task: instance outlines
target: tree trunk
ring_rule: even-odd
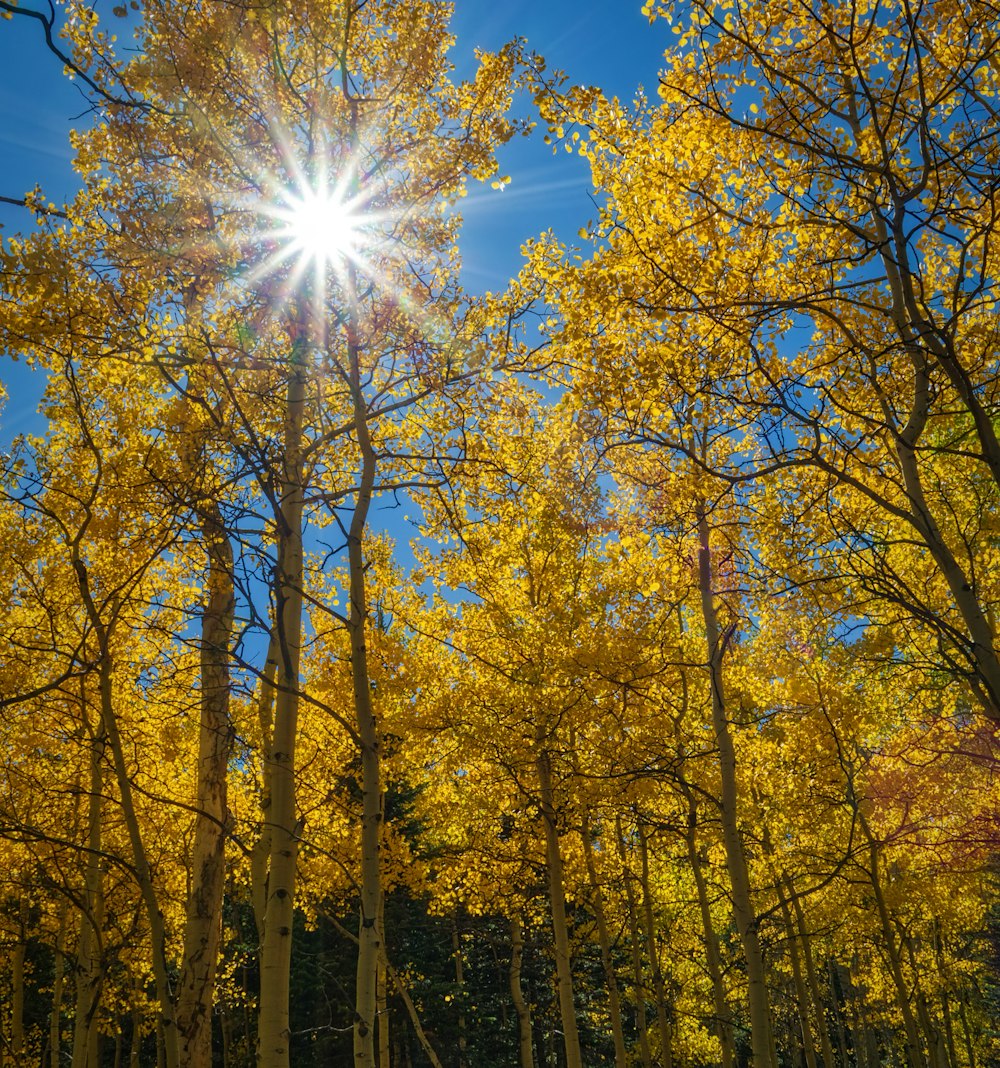
[[[464,964],[460,936],[456,916],[451,916],[451,935],[457,992],[458,1012],[457,1026],[458,1036],[458,1068],[468,1068],[467,1049],[466,1019],[464,1010],[465,996]]]
[[[540,737],[538,743],[540,747],[535,761],[540,790],[540,805],[546,845],[550,906],[553,929],[558,999],[566,1059],[566,1068],[582,1068],[582,1062],[574,1003],[568,925],[566,911],[563,870],[551,773],[551,757]]]
[[[511,995],[518,1023],[519,1051],[519,1068],[533,1068],[532,1037],[532,1029],[530,1011],[528,1004],[524,997],[521,984],[521,972],[524,946],[522,925],[519,917],[513,915],[510,919],[511,945],[511,957],[509,973]]]
[[[72,565],[77,576],[82,603],[97,639],[100,657],[99,666],[99,687],[101,718],[117,781],[121,806],[132,854],[134,874],[145,909],[150,932],[152,967],[160,1017],[163,1027],[166,1068],[179,1068],[175,1009],[166,954],[166,933],[164,916],[159,906],[134,800],[132,784],[120,734],[114,699],[114,663],[110,643],[114,620],[109,624],[103,618],[91,591],[87,566],[79,556],[79,543],[73,545]]]
[[[649,874],[648,842],[641,819],[637,816],[637,830],[639,842],[641,870],[641,882],[643,897],[643,914],[647,952],[653,979],[653,987],[656,1000],[657,1018],[660,1041],[660,1062],[663,1068],[672,1068],[672,1039],[665,985],[659,958],[658,944],[652,904],[652,895]]]
[[[134,997],[135,998],[131,1012],[131,1020],[132,1024],[129,1062],[130,1068],[140,1068],[140,1057],[143,1034],[141,1017],[137,1007],[138,983],[133,983]]]
[[[378,1051],[378,1068],[390,1068],[390,1022],[388,1002],[387,982],[388,978],[386,952],[379,955],[377,970],[376,1002]],[[385,893],[380,894],[378,917],[378,929],[384,932]]]
[[[799,897],[790,878],[786,874],[785,882],[795,919],[797,936],[801,945],[806,977],[817,1023],[822,1056],[825,1068],[834,1068],[834,1056],[825,1011],[825,1007],[817,976],[813,955],[811,936],[807,926]]]
[[[361,466],[357,497],[347,537],[350,596],[348,619],[354,704],[362,773],[361,871],[359,937],[356,979],[354,1044],[354,1068],[375,1068],[374,1030],[376,1007],[377,969],[384,936],[377,918],[382,893],[380,852],[383,829],[383,791],[381,777],[381,740],[373,705],[367,650],[368,612],[364,540],[377,470],[377,459],[369,429],[367,404],[363,391],[357,330],[356,267],[348,264],[347,299],[347,345],[350,388]],[[352,112],[352,130],[358,119]]]
[[[266,771],[270,792],[263,818],[268,825],[269,851],[260,962],[260,988],[257,1059],[259,1068],[289,1068],[289,990],[299,829],[296,810],[295,757],[299,704],[299,672],[302,630],[304,467],[303,427],[309,347],[303,333],[294,346],[290,359],[284,427],[284,451],[277,512],[277,551],[275,581],[275,627],[277,643],[277,661],[273,725]]]
[[[386,968],[405,1007],[417,1039],[427,1058],[433,1068],[443,1068],[439,1058],[427,1036],[406,984],[397,972],[385,961]]]
[[[103,932],[103,875],[101,862],[102,840],[102,806],[104,782],[103,762],[106,737],[103,719],[99,719],[96,730],[86,729],[90,732],[88,812],[88,848],[84,877],[83,904],[77,950],[75,1011],[71,1068],[96,1068],[96,1019],[103,981],[101,964]]]
[[[888,906],[884,896],[881,880],[881,862],[878,844],[871,831],[864,813],[858,808],[859,824],[868,843],[870,866],[869,875],[881,928],[886,960],[891,979],[895,988],[897,1004],[903,1019],[907,1050],[907,1061],[911,1068],[924,1068],[926,1061],[918,1033],[918,1024],[910,1004],[910,998],[903,972],[901,959]]]
[[[715,1025],[720,1044],[722,1068],[734,1068],[735,1054],[732,1013],[727,1001],[718,936],[715,932],[703,863],[697,847],[697,805],[693,791],[685,784],[683,788],[688,804],[687,832],[685,836],[689,863],[695,882],[705,939],[707,967],[712,984],[715,1013]]]
[[[166,1068],[179,1068],[179,1059],[175,1012],[166,953],[166,932],[164,916],[160,908],[152,878],[152,873],[142,838],[142,832],[135,806],[130,779],[113,703],[113,663],[105,647],[102,651],[100,675],[101,707],[119,789],[121,804],[132,852],[135,876],[140,891],[149,925],[152,954],[152,967],[163,1037]]]
[[[968,1062],[968,1068],[978,1068],[978,1063],[975,1054],[975,1049],[972,1032],[969,1024],[965,998],[964,997],[959,1000],[959,1018],[962,1024],[962,1028],[966,1055]]]
[[[797,1013],[799,1022],[802,1048],[807,1068],[817,1068],[817,1059],[809,1019],[809,1002],[798,945],[793,925],[791,912],[781,884],[780,878],[776,878],[775,885],[779,906],[786,931],[787,943],[792,970]]]
[[[704,508],[700,505],[698,514],[699,550],[699,581],[702,611],[706,634],[713,724],[717,748],[721,781],[720,812],[727,866],[732,892],[733,914],[744,952],[747,968],[752,1050],[754,1068],[775,1068],[777,1061],[772,1031],[770,1007],[762,952],[758,934],[758,918],[753,907],[748,866],[738,816],[738,792],[735,749],[726,708],[722,674],[725,642],[720,632],[714,599],[712,554],[709,527]]]
[[[11,970],[11,983],[12,989],[10,1027],[10,1051],[16,1065],[20,1068],[25,1052],[24,1012],[25,1004],[25,965],[30,917],[30,905],[28,897],[22,892],[19,898],[18,911],[18,937],[12,953]]]
[[[592,892],[592,905],[597,923],[602,965],[605,977],[612,1034],[614,1044],[616,1068],[626,1068],[627,1058],[618,984],[611,954],[611,943],[604,906],[604,896],[597,873],[588,814],[583,812],[581,834],[586,865]]]
[[[230,716],[230,682],[229,661],[235,599],[232,570],[232,551],[218,506],[205,502],[202,513],[202,534],[208,558],[206,601],[202,611],[200,652],[201,666],[201,692],[196,819],[178,999],[177,1020],[180,1063],[187,1068],[212,1068],[212,1021],[216,972],[221,938],[223,893],[225,878],[225,836],[229,816],[227,802],[228,766],[232,748],[233,731]]]
[[[840,1056],[840,1063],[845,1066],[850,1064],[848,1048],[842,1008],[843,1004],[838,974],[839,970],[838,965],[831,959],[829,963],[831,997],[832,1001]]]
[[[850,1065],[850,1060],[843,1016],[844,1000],[840,978],[840,966],[831,958],[828,962],[829,981],[831,1002],[837,1040],[837,1047],[840,1065]]]
[[[62,1012],[65,978],[65,943],[68,914],[68,905],[65,901],[60,905],[57,937],[54,949],[54,968],[48,1042],[49,1068],[61,1068],[62,1060]],[[87,923],[86,917],[82,917],[82,922]]]
[[[642,1068],[651,1068],[652,1060],[647,1029],[645,986],[643,974],[637,903],[626,848],[620,816],[616,816],[615,826],[619,855],[621,861],[628,917],[630,945],[633,969],[633,984],[636,1013],[636,1022]]]
[[[259,944],[263,944],[268,884],[268,868],[271,844],[271,831],[269,822],[271,807],[271,786],[270,775],[275,696],[275,682],[278,653],[277,629],[272,627],[263,671],[260,676],[256,705],[257,718],[260,735],[261,782],[260,804],[261,820],[259,833],[251,849],[250,864],[251,896],[255,923]]]

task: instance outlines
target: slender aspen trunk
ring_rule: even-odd
[[[268,863],[260,962],[260,991],[257,1054],[258,1068],[289,1068],[289,990],[299,829],[296,808],[295,759],[299,706],[299,678],[303,609],[303,561],[304,455],[303,426],[306,396],[308,345],[301,336],[291,352],[284,424],[284,451],[278,501],[275,589],[275,625],[277,656],[273,723],[266,772],[270,792],[264,818],[268,826]]]
[[[648,842],[641,819],[637,817],[637,829],[640,853],[641,875],[641,884],[643,896],[643,914],[645,930],[645,939],[653,982],[653,988],[656,1000],[657,1019],[660,1042],[660,1061],[662,1068],[673,1068],[672,1039],[665,985],[659,958],[658,944],[652,904],[652,895],[649,871],[649,861]]]
[[[731,886],[734,918],[743,949],[747,968],[752,1050],[754,1068],[775,1068],[777,1061],[772,1031],[770,1007],[762,951],[758,935],[758,918],[753,907],[748,866],[738,816],[738,789],[736,775],[736,754],[727,713],[722,675],[725,644],[720,631],[715,605],[713,565],[709,526],[704,507],[700,506],[698,511],[699,553],[699,580],[702,612],[706,634],[713,724],[718,755],[721,784],[720,812],[727,865]]]
[[[787,943],[792,971],[802,1048],[807,1068],[817,1068],[816,1054],[809,1019],[809,1000],[791,913],[780,879],[776,879],[775,883],[779,906],[787,935]]]
[[[386,961],[386,967],[395,988],[406,1009],[418,1041],[427,1059],[433,1068],[443,1068],[442,1064],[427,1035],[406,984],[401,977]]]
[[[569,933],[566,910],[563,869],[551,772],[551,757],[540,737],[538,743],[540,747],[535,762],[540,792],[540,805],[546,845],[546,854],[549,883],[550,913],[552,921],[556,968],[557,989],[567,1068],[583,1068],[574,1002]]]
[[[968,1062],[968,1068],[978,1068],[978,1063],[976,1058],[972,1032],[969,1023],[965,998],[959,999],[959,1017],[962,1027],[966,1055]]]
[[[167,1068],[179,1068],[178,1046],[174,1003],[171,990],[166,952],[166,933],[164,917],[159,905],[135,807],[130,779],[113,704],[113,664],[109,654],[104,651],[100,672],[100,685],[102,712],[118,784],[122,809],[132,852],[135,875],[143,901],[150,932],[154,980],[164,1041],[164,1055]]]
[[[355,506],[347,536],[350,601],[348,616],[353,694],[362,773],[361,873],[359,935],[355,997],[354,1068],[375,1068],[374,1036],[378,961],[382,952],[383,933],[377,918],[382,894],[380,849],[383,830],[383,796],[381,762],[381,739],[374,710],[367,654],[368,611],[364,541],[377,470],[377,458],[369,429],[367,404],[363,391],[357,318],[356,269],[352,263],[348,269],[347,356],[352,403],[361,467]],[[358,118],[352,113],[352,130]]]
[[[944,1036],[941,1029],[934,1022],[921,979],[923,968],[917,957],[912,938],[900,922],[894,918],[894,924],[899,931],[899,941],[901,949],[905,947],[910,964],[910,971],[913,978],[913,988],[916,1016],[923,1034],[930,1068],[948,1068],[948,1060]]]
[[[141,1063],[140,1056],[140,1049],[142,1034],[136,1022],[137,1014],[133,1013],[133,1023],[132,1040],[130,1048],[129,1064],[129,1068],[140,1068]]]
[[[54,951],[54,969],[48,1039],[49,1068],[61,1068],[62,1060],[62,1009],[64,996],[65,974],[65,943],[68,918],[68,905],[65,901],[60,905],[57,936]],[[81,922],[87,923],[85,916]]]
[[[264,668],[261,673],[256,703],[256,709],[261,741],[261,789],[260,800],[261,822],[259,834],[251,849],[250,864],[252,904],[259,945],[263,943],[268,883],[268,865],[270,854],[271,834],[269,821],[271,810],[271,787],[270,774],[275,695],[275,682],[278,653],[277,630],[272,627]]]
[[[510,919],[511,947],[511,958],[509,972],[510,990],[518,1022],[519,1054],[519,1068],[533,1068],[532,1033],[530,1010],[521,986],[521,974],[524,944],[521,918],[513,915]]]
[[[378,1068],[390,1068],[390,1054],[391,1042],[387,984],[388,979],[386,952],[379,954],[376,981],[377,979],[376,994]],[[378,929],[384,932],[385,896],[384,890],[380,896],[378,915]]]
[[[877,1068],[877,1041],[873,1033],[865,1008],[864,997],[856,994],[852,998],[852,1029],[855,1057],[859,1068]],[[858,990],[856,984],[853,989]]]
[[[458,1068],[468,1068],[467,1049],[466,1019],[464,1010],[465,996],[464,964],[460,936],[457,921],[453,913],[451,920],[451,937],[456,983],[458,990],[459,1013],[457,1022],[458,1038]]]
[[[92,740],[89,753],[88,828],[88,851],[84,874],[83,911],[81,915],[76,964],[76,990],[72,1056],[72,1068],[96,1068],[96,1019],[103,982],[103,972],[101,968],[103,915],[103,873],[100,857],[102,849],[102,809],[104,782],[104,755],[106,737],[103,719],[99,719],[96,730],[90,730]]]
[[[25,966],[30,916],[30,905],[28,897],[23,893],[19,897],[18,912],[18,937],[12,953],[11,968],[11,979],[12,993],[11,1002],[10,1051],[16,1064],[20,1067],[25,1050],[24,1012],[25,1004]]]
[[[954,1027],[950,1004],[949,989],[954,989],[952,972],[945,958],[943,943],[943,933],[938,918],[934,917],[932,926],[933,938],[933,945],[938,974],[946,980],[946,985],[940,992],[941,1011],[944,1028],[948,1068],[958,1068],[958,1057],[954,1031]]]
[[[910,1003],[910,996],[902,969],[902,962],[896,940],[890,913],[884,894],[881,878],[881,859],[878,843],[871,831],[864,813],[859,808],[858,813],[860,826],[868,844],[870,868],[869,873],[877,914],[879,918],[886,961],[895,990],[897,1003],[903,1020],[906,1039],[907,1061],[911,1068],[923,1068],[927,1061],[919,1038],[918,1023]]]
[[[697,803],[693,792],[685,783],[684,792],[688,803],[687,830],[685,837],[689,863],[695,882],[705,941],[707,967],[712,984],[715,1013],[715,1028],[720,1044],[722,1068],[733,1068],[735,1061],[732,1012],[727,1002],[718,936],[714,927],[703,862],[697,847]]]
[[[908,934],[901,930],[900,941],[906,947],[914,980],[916,1016],[924,1036],[929,1064],[934,1068],[948,1068],[947,1057],[943,1035],[932,1019],[929,1006],[920,981],[921,968],[916,956],[912,942]]]
[[[177,1020],[180,1061],[187,1068],[211,1068],[212,1044],[211,1039],[215,981],[221,938],[223,893],[225,878],[225,840],[228,817],[227,794],[229,761],[232,749],[233,730],[230,717],[230,682],[229,661],[235,599],[232,570],[232,551],[218,505],[205,502],[202,513],[202,534],[208,559],[208,577],[201,623],[201,697],[196,817],[192,855],[192,877],[188,900],[178,999]]]
[[[614,1044],[616,1068],[626,1068],[627,1058],[618,984],[611,954],[611,943],[605,911],[603,891],[597,873],[590,824],[588,815],[583,812],[581,834],[585,861],[592,893],[592,906],[597,923],[602,965],[605,977],[612,1034]]]
[[[846,1066],[850,1064],[842,1008],[843,1000],[840,995],[838,976],[838,966],[831,958],[829,966],[831,998],[833,1009],[841,1064]]]
[[[142,1020],[137,1007],[138,1001],[139,985],[137,981],[133,983],[133,1007],[131,1011],[131,1020],[132,1024],[129,1062],[130,1068],[140,1068],[140,1058],[143,1035]]]
[[[812,948],[811,936],[806,923],[800,899],[789,876],[785,875],[785,884],[795,917],[796,933],[801,946],[805,972],[816,1019],[824,1068],[834,1068],[834,1056],[825,1011],[825,1007],[817,976]]]
[[[638,911],[632,873],[629,867],[624,835],[620,816],[616,816],[615,826],[617,843],[622,869],[627,909],[631,955],[633,968],[633,984],[640,1057],[643,1068],[651,1068],[652,1060],[647,1029],[645,990],[639,929]]]
[[[945,1038],[946,1062],[949,1068],[958,1068],[958,1060],[957,1047],[954,1035],[954,1027],[948,994],[942,992],[940,999]]]
[[[102,617],[91,591],[87,566],[80,557],[78,544],[73,546],[73,566],[77,576],[82,602],[96,637],[100,654],[99,673],[99,688],[101,719],[112,761],[119,792],[121,806],[132,854],[134,874],[144,906],[150,931],[152,966],[160,1019],[163,1027],[166,1068],[179,1068],[175,1007],[171,989],[166,951],[166,932],[164,916],[159,906],[134,800],[132,784],[120,734],[114,699],[114,662],[111,650],[111,626]]]
[[[220,1025],[222,1040],[222,1068],[232,1068],[233,1049],[232,1018],[228,1012],[224,1011],[221,1016],[220,1021]]]

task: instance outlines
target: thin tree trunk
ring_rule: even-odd
[[[433,1068],[443,1068],[440,1059],[430,1042],[427,1036],[407,986],[397,972],[386,961],[386,968],[401,999],[406,1009],[418,1041],[426,1056]]]
[[[653,987],[656,1000],[657,1018],[660,1041],[660,1062],[663,1068],[672,1068],[672,1039],[665,985],[659,958],[658,944],[652,904],[652,896],[649,872],[648,842],[641,818],[637,817],[637,830],[639,842],[641,871],[641,882],[643,897],[643,911],[647,952],[653,979]]]
[[[452,914],[451,919],[451,935],[456,984],[457,988],[457,998],[459,1009],[457,1022],[458,1040],[458,1068],[468,1068],[467,1051],[466,1019],[464,1010],[465,996],[464,964],[460,936],[456,917]]]
[[[73,545],[72,563],[77,576],[82,602],[97,639],[100,656],[99,673],[99,688],[101,717],[116,776],[122,812],[131,848],[135,878],[142,898],[150,931],[152,966],[160,1017],[163,1024],[166,1068],[179,1068],[175,1010],[166,955],[166,933],[164,917],[158,902],[133,796],[133,787],[124,753],[114,701],[114,663],[110,645],[111,627],[102,617],[91,591],[87,566],[79,556],[79,543]]]
[[[377,969],[376,1006],[377,1018],[378,1056],[378,1068],[390,1068],[390,1023],[387,986],[388,979],[386,953],[381,953],[379,959]],[[384,932],[385,895],[384,890],[380,896],[378,915],[378,929]]]
[[[838,976],[838,965],[831,959],[829,963],[831,998],[833,1007],[841,1064],[845,1066],[850,1064],[846,1035],[843,1019],[843,1000],[840,995]]]
[[[932,922],[932,934],[933,946],[938,974],[945,981],[940,993],[941,1010],[946,1050],[945,1061],[949,1068],[958,1068],[958,1058],[949,995],[949,990],[953,989],[953,976],[945,957],[943,943],[943,934],[939,920],[935,915]]]
[[[164,1039],[164,1054],[167,1068],[179,1068],[178,1047],[174,1003],[170,983],[166,952],[166,933],[164,917],[159,905],[132,793],[132,788],[113,704],[113,663],[105,647],[102,651],[100,675],[101,707],[119,789],[121,805],[132,852],[136,879],[143,901],[150,930],[154,981]]]
[[[101,861],[102,841],[102,810],[104,779],[103,761],[106,737],[103,719],[99,719],[96,730],[90,732],[88,811],[88,849],[84,875],[83,910],[80,920],[80,930],[77,949],[75,1014],[73,1035],[72,1068],[96,1068],[96,1019],[103,982],[103,973],[101,968],[103,915],[103,878]]]
[[[914,982],[916,1015],[925,1039],[928,1061],[932,1068],[948,1068],[947,1058],[942,1031],[932,1021],[929,1006],[920,981],[921,967],[916,955],[911,938],[896,920],[896,925],[900,930],[900,943],[906,947]]]
[[[809,1000],[792,919],[792,915],[779,878],[775,880],[775,885],[779,906],[787,935],[787,943],[792,970],[796,1001],[796,1006],[800,1029],[802,1048],[807,1068],[817,1068],[817,1059],[809,1019]]]
[[[62,1009],[64,996],[65,974],[65,943],[68,914],[68,903],[64,901],[60,904],[57,937],[54,949],[54,968],[48,1042],[49,1048],[49,1068],[62,1068]],[[87,923],[85,916],[81,921]]]
[[[799,897],[790,878],[786,874],[785,881],[795,918],[798,938],[801,946],[807,981],[817,1023],[822,1056],[825,1068],[834,1068],[834,1058],[825,1011],[825,1007],[816,972],[812,949],[811,936],[807,926]]]
[[[926,1062],[918,1032],[918,1024],[910,1004],[910,998],[902,968],[902,962],[896,942],[890,913],[884,894],[881,879],[881,861],[878,843],[871,831],[864,813],[858,808],[859,824],[868,842],[870,867],[869,876],[881,928],[884,950],[890,976],[895,987],[897,1004],[903,1019],[907,1050],[907,1060],[911,1068],[923,1068]]]
[[[703,862],[697,847],[697,805],[693,791],[686,784],[683,788],[688,804],[687,832],[685,836],[689,863],[695,882],[705,939],[707,967],[712,984],[715,1012],[715,1025],[720,1044],[722,1068],[733,1068],[735,1061],[732,1012],[728,1004],[724,982],[718,936],[714,927]]]
[[[954,1028],[950,1006],[950,1002],[947,992],[941,992],[941,1008],[944,1027],[947,1057],[946,1062],[949,1068],[958,1068],[958,1057],[954,1034]]]
[[[232,1068],[232,1049],[233,1045],[232,1026],[232,1021],[231,1017],[227,1011],[223,1011],[220,1018],[220,1027],[222,1039],[222,1068]]]
[[[627,1058],[618,984],[611,953],[611,943],[605,911],[603,893],[597,873],[589,817],[585,811],[582,816],[581,835],[585,860],[592,893],[592,905],[597,923],[602,965],[605,975],[612,1035],[614,1044],[616,1068],[626,1068]]]
[[[271,809],[271,787],[270,774],[275,697],[275,682],[278,654],[277,629],[272,628],[256,701],[256,710],[260,736],[261,784],[260,803],[261,821],[259,834],[251,849],[250,866],[252,903],[259,944],[263,942],[266,911],[271,834],[269,821]]]
[[[141,1016],[136,1006],[138,1001],[138,983],[133,983],[133,1006],[131,1012],[132,1025],[129,1063],[131,1068],[140,1068],[141,1045],[143,1036]]]
[[[229,662],[235,600],[232,570],[232,550],[218,506],[208,502],[202,504],[202,535],[208,559],[208,579],[201,623],[201,695],[196,819],[178,999],[177,1020],[180,1062],[187,1068],[212,1068],[212,1020],[216,971],[221,941],[223,893],[225,878],[225,836],[229,816],[227,802],[228,766],[232,748],[233,731],[230,716],[230,679]]]
[[[566,909],[563,870],[551,773],[551,758],[542,738],[538,738],[540,749],[535,761],[540,790],[540,805],[545,838],[550,900],[556,967],[557,989],[567,1068],[583,1068],[574,1003],[568,923]]]
[[[748,868],[738,814],[738,792],[735,749],[726,707],[722,673],[725,643],[720,631],[714,597],[713,561],[708,520],[703,506],[699,506],[698,516],[699,548],[699,583],[708,657],[712,714],[721,780],[720,812],[727,865],[732,891],[733,915],[743,948],[747,968],[752,1050],[754,1068],[775,1068],[777,1061],[772,1031],[770,1006],[762,951],[758,934],[758,919],[753,906]]]
[[[859,1068],[878,1068],[877,1061],[873,1056],[874,1037],[865,1008],[865,998],[858,991],[858,986],[855,982],[851,988],[856,992],[852,998],[852,1030],[855,1059]]]
[[[968,1019],[966,1004],[964,997],[959,999],[959,1018],[961,1022],[967,1059],[968,1061],[968,1068],[978,1068],[978,1063],[975,1054],[975,1048],[972,1034]]]
[[[364,540],[377,472],[377,459],[370,433],[360,365],[360,346],[357,335],[356,267],[348,265],[348,291],[347,354],[354,420],[361,463],[360,476],[355,506],[347,536],[350,596],[348,623],[351,653],[351,668],[357,737],[360,749],[362,774],[361,871],[359,935],[355,997],[354,1068],[375,1068],[374,1033],[378,961],[382,952],[383,934],[377,918],[382,893],[380,849],[383,830],[383,796],[381,762],[381,739],[374,711],[367,653],[368,612]],[[352,132],[356,136],[357,112],[352,109]]]
[[[11,967],[11,980],[12,990],[10,1024],[11,1037],[10,1042],[10,1052],[19,1068],[25,1051],[24,1011],[25,1005],[25,965],[30,917],[30,904],[27,895],[23,891],[19,898],[18,915],[18,937],[12,954]]]
[[[641,1062],[644,1068],[651,1068],[652,1060],[647,1030],[645,987],[643,974],[637,903],[626,848],[620,816],[616,816],[616,837],[622,869],[628,917],[630,944],[633,969],[633,988],[635,992],[636,1024],[637,1028]]]
[[[518,1023],[519,1051],[519,1068],[533,1068],[532,1037],[532,1029],[530,1011],[528,1004],[524,997],[521,984],[521,973],[524,947],[522,923],[519,916],[511,916],[510,921],[511,945],[511,957],[509,973],[511,995]]]
[[[304,329],[291,352],[284,427],[284,449],[277,515],[277,548],[275,594],[275,626],[277,641],[277,666],[271,744],[266,773],[270,792],[263,818],[268,825],[269,851],[260,962],[260,987],[257,1060],[259,1068],[289,1068],[289,990],[299,832],[296,808],[295,759],[299,705],[299,678],[303,609],[303,560],[304,456],[303,425],[305,408],[308,352]]]

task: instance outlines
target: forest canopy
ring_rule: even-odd
[[[1000,10],[986,0],[794,4],[788,0],[648,0],[643,10],[664,52],[657,82],[628,101],[569,79],[519,37],[456,70],[451,4],[435,0],[143,0],[109,10],[78,0],[47,8],[0,0],[0,15],[38,30],[38,62],[76,81],[88,104],[69,134],[80,191],[61,204],[44,190],[0,190],[19,222],[0,231],[0,379],[19,360],[47,382],[34,430],[4,443],[0,473],[0,754],[0,1068],[419,1067],[984,1068],[1000,1059],[1000,917],[996,895],[1000,753],[1000,316]],[[471,189],[506,186],[504,147],[523,137],[543,139],[590,170],[595,207],[571,243],[550,228],[524,243],[518,275],[482,294],[462,276],[462,205]]]

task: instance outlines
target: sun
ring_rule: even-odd
[[[282,259],[295,259],[301,269],[339,269],[347,262],[357,259],[366,240],[365,228],[368,221],[366,214],[337,188],[317,189],[307,187],[286,196],[284,205],[273,207],[270,212],[276,224],[272,234],[279,244]]]
[[[354,162],[338,158],[336,152],[317,152],[308,167],[297,159],[290,144],[282,146],[284,159],[280,177],[272,172],[263,178],[257,191],[262,195],[248,205],[258,220],[252,235],[256,263],[247,275],[251,284],[266,280],[273,300],[311,303],[317,323],[340,319],[357,296],[358,280],[364,278],[374,286],[391,285],[384,267],[394,257],[396,213],[386,205],[385,185],[369,176],[360,175]]]

